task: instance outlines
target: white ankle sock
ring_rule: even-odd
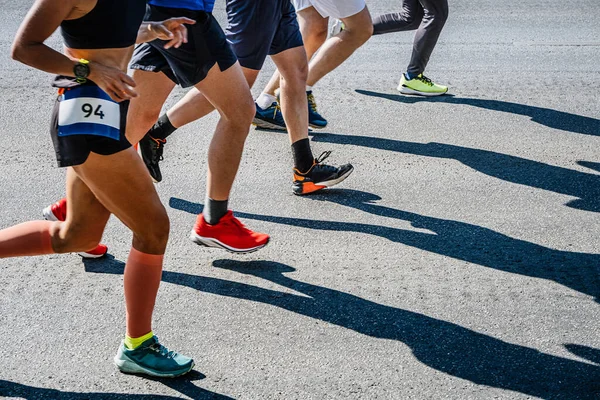
[[[274,96],[264,92],[260,94],[260,95],[256,100],[257,105],[263,110],[268,108],[275,102],[277,102],[277,98]]]

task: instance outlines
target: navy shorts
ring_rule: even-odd
[[[127,115],[129,101],[115,103],[95,83],[88,81],[83,84],[76,83],[74,78],[64,77],[57,77],[53,85],[59,88],[59,93],[53,109],[51,120],[51,135],[59,167],[66,167],[79,165],[84,163],[91,152],[102,155],[111,155],[132,147],[125,136]]]
[[[290,0],[227,0],[226,6],[228,21],[228,26],[226,30],[226,36],[242,66],[256,71],[261,69],[267,56],[277,54],[283,51],[304,45],[296,17],[295,10]]]
[[[188,33],[188,43],[184,43],[178,48],[163,49],[166,41],[156,40],[136,46],[130,66],[131,69],[135,69],[154,72],[162,72],[174,82],[185,88],[193,86],[205,79],[209,71],[216,63],[222,72],[234,65],[237,59],[227,42],[225,34],[212,14],[202,11],[195,11],[178,8],[168,8],[148,5],[145,21],[160,21],[175,17],[189,17],[197,22],[193,25],[187,25]]]

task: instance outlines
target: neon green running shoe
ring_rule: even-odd
[[[194,361],[190,358],[169,350],[164,346],[160,344],[157,337],[155,336],[143,342],[137,349],[130,350],[122,342],[114,359],[115,364],[123,373],[138,374],[143,374],[156,377],[175,377],[183,375],[189,372],[194,367]]]
[[[449,87],[436,84],[422,74],[419,74],[415,79],[407,80],[404,73],[401,78],[397,89],[404,94],[409,94],[425,96],[438,96],[447,93]]]

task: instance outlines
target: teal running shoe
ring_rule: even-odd
[[[137,349],[130,350],[122,342],[114,359],[114,362],[121,372],[133,374],[142,374],[157,377],[175,377],[183,375],[191,371],[194,365],[194,361],[190,358],[169,350],[159,342],[157,337],[155,335],[141,344]]]
[[[309,127],[316,129],[321,129],[327,127],[328,121],[319,114],[317,110],[317,104],[312,91],[307,91],[308,111]]]
[[[267,109],[263,109],[255,103],[256,111],[254,119],[252,123],[254,125],[258,128],[274,130],[287,130],[287,128],[278,102],[273,102]]]

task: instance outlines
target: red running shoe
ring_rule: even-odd
[[[65,221],[66,219],[67,206],[65,197],[57,202],[47,207],[43,210],[43,215],[46,220],[51,221]]]
[[[196,243],[203,246],[221,248],[234,253],[248,253],[256,251],[266,246],[270,239],[269,235],[260,233],[254,232],[249,229],[235,217],[230,209],[220,220],[216,225],[209,225],[204,219],[202,214],[198,215],[196,223],[190,235],[190,239]]]
[[[57,202],[47,207],[43,210],[43,215],[46,220],[51,221],[66,221],[67,205],[67,201],[65,197]],[[106,245],[100,244],[97,247],[88,251],[77,253],[82,257],[88,259],[95,259],[103,257],[107,253],[108,249]]]

